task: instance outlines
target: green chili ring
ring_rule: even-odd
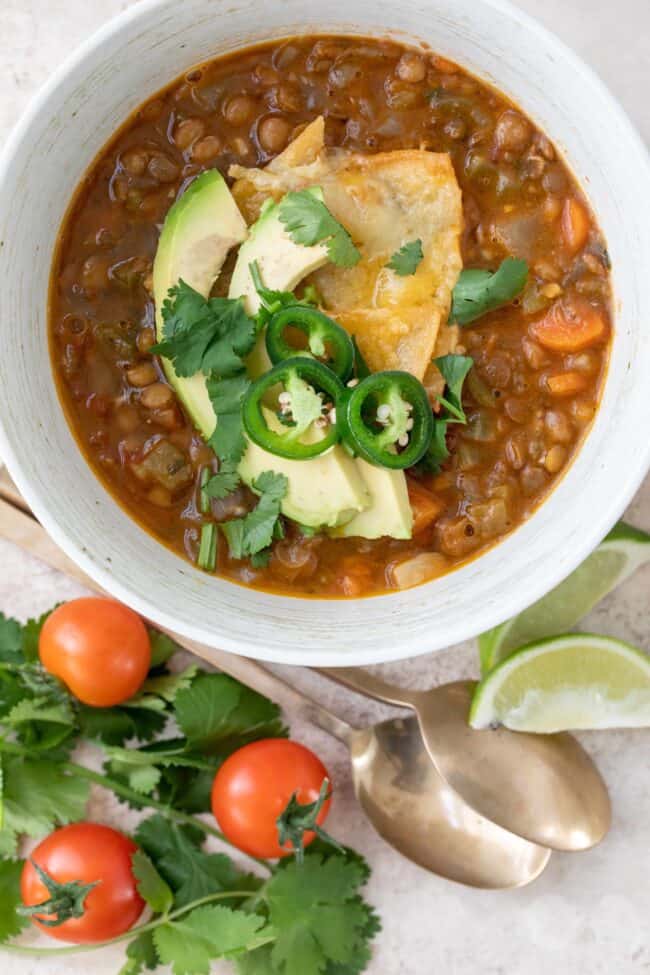
[[[250,440],[265,450],[277,456],[295,460],[307,460],[322,454],[336,444],[340,438],[337,422],[330,422],[324,429],[324,437],[314,442],[306,443],[297,438],[305,432],[298,433],[292,426],[286,426],[286,432],[272,429],[268,426],[263,407],[265,394],[274,386],[282,385],[285,389],[297,380],[309,385],[318,393],[323,393],[335,408],[344,388],[340,380],[328,367],[314,359],[298,356],[281,362],[257,380],[249,388],[242,403],[242,420],[244,428]]]
[[[354,452],[370,463],[387,469],[405,469],[413,466],[424,456],[431,442],[434,424],[432,411],[425,389],[419,381],[409,373],[396,370],[373,373],[348,392],[336,407],[342,438]],[[388,409],[389,416],[383,428],[377,419],[377,411],[382,405]],[[407,435],[408,441],[400,451],[399,439]],[[373,426],[367,422],[370,418]]]
[[[266,334],[266,348],[272,363],[277,364],[287,359],[302,355],[319,359],[327,356],[326,346],[330,351],[329,361],[324,362],[344,383],[352,373],[354,362],[354,346],[348,333],[335,321],[317,309],[303,305],[292,305],[283,308],[273,314],[268,324]],[[284,336],[285,328],[290,325],[304,333],[308,340],[308,350],[302,351],[288,344]]]

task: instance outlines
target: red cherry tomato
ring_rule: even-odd
[[[130,858],[138,848],[131,839],[107,826],[93,823],[78,823],[57,829],[37,846],[30,858],[55,880],[63,883],[75,881],[87,884],[100,881],[85,897],[83,917],[72,918],[55,927],[44,926],[33,916],[33,923],[52,938],[81,944],[99,942],[116,936],[126,931],[137,921],[144,907],[144,901],[138,892]],[[25,905],[30,906],[44,902],[50,895],[29,860],[25,864],[21,877],[21,896]]]
[[[127,607],[113,600],[97,597],[87,597],[74,600],[55,609],[45,622],[39,638],[39,655],[44,668],[62,680],[76,697],[85,704],[96,707],[109,707],[125,701],[136,693],[145,679],[150,668],[151,650],[147,629],[139,616]]]
[[[244,852],[257,857],[270,858],[285,856],[291,854],[291,844],[280,847],[276,822],[295,792],[300,803],[313,803],[317,798],[324,779],[330,778],[324,765],[313,752],[298,743],[282,739],[265,739],[245,746],[230,756],[218,770],[213,783],[211,799],[213,813],[227,839]],[[329,799],[323,806],[317,820],[319,826],[326,820],[330,804]],[[313,841],[315,833],[307,831],[304,835],[304,846]]]

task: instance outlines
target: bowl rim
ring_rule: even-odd
[[[350,652],[326,651],[316,652],[285,648],[281,653],[245,639],[233,639],[196,624],[184,623],[156,604],[135,594],[107,568],[76,543],[50,514],[44,494],[31,485],[16,456],[4,420],[0,416],[0,455],[26,500],[52,539],[82,570],[109,594],[131,606],[144,617],[188,638],[238,654],[277,663],[330,666],[352,661]],[[506,593],[500,606],[482,610],[481,628],[487,630],[532,604],[575,569],[602,539],[625,509],[638,489],[650,466],[650,443],[649,439],[645,451],[637,453],[621,478],[615,500],[600,510],[562,565],[562,574],[549,585],[547,573],[539,573],[522,587],[522,594]],[[103,24],[68,55],[34,96],[11,132],[0,155],[0,183],[2,187],[14,156],[29,129],[63,81],[109,39],[122,32],[162,4],[165,0],[141,0]],[[593,69],[563,41],[533,17],[507,0],[482,0],[484,6],[502,14],[539,37],[589,83],[599,95],[608,115],[616,118],[645,165],[650,186],[650,153],[639,132],[617,99]],[[381,644],[354,654],[354,664],[364,665],[414,657],[444,649],[473,636],[476,628],[457,618],[445,631],[445,643],[406,649],[401,645],[397,654]],[[386,593],[369,597],[342,599],[344,603],[356,605],[394,599],[396,594]],[[543,508],[557,487],[541,502]],[[415,589],[423,590],[432,583],[425,583]],[[500,540],[488,551],[500,548]],[[452,575],[463,570],[461,565]]]

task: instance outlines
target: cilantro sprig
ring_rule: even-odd
[[[509,303],[523,291],[528,279],[528,265],[525,260],[508,257],[501,264],[496,272],[480,269],[467,269],[462,271],[452,293],[452,306],[449,321],[462,325],[468,325],[488,312]]]
[[[152,347],[151,352],[171,360],[178,377],[190,377],[202,371],[206,376],[214,372],[221,377],[235,376],[243,367],[243,359],[252,349],[255,338],[254,321],[246,314],[242,298],[233,299],[224,297],[206,299],[181,279],[170,291],[162,307],[163,329],[163,340]]]
[[[400,276],[409,276],[415,274],[417,268],[423,259],[422,239],[415,239],[404,244],[401,248],[394,252],[386,266]]]
[[[139,846],[131,861],[138,889],[149,908],[147,920],[111,941],[124,943],[127,957],[119,975],[140,975],[161,965],[169,965],[174,975],[207,975],[216,959],[230,960],[240,975],[359,975],[370,959],[370,942],[380,927],[375,914],[360,894],[370,872],[365,861],[351,850],[317,840],[298,858],[274,866],[257,860],[254,874],[241,869],[227,854],[206,847],[206,837],[224,839],[216,828],[192,813],[208,811],[214,771],[228,754],[252,740],[287,734],[276,705],[223,674],[201,672],[193,665],[177,672],[166,667],[175,644],[167,638],[152,634],[152,672],[138,696],[119,708],[102,708],[101,730],[126,731],[122,711],[143,709],[143,701],[158,700],[157,712],[170,727],[167,737],[145,743],[123,740],[116,747],[95,742],[103,750],[105,765],[100,773],[70,759],[70,750],[85,734],[76,704],[62,687],[37,678],[38,664],[34,657],[40,620],[26,626],[0,615],[0,688],[10,690],[0,701],[0,757],[4,821],[0,836],[0,940],[8,949],[27,923],[26,913],[55,915],[52,924],[82,915],[89,886],[42,875],[49,897],[32,909],[21,910],[20,881],[23,863],[14,858],[18,838],[26,834],[38,839],[58,825],[84,818],[90,782],[137,807],[153,810],[138,826],[134,838]],[[6,722],[11,709],[20,708],[28,723],[42,721],[45,710],[56,706],[41,699],[44,687],[63,706],[71,729],[67,747],[40,745],[34,753],[25,741],[35,735]],[[284,826],[300,848],[303,829],[313,829],[329,788],[326,782],[317,802],[303,806],[293,799],[285,811]],[[49,958],[103,947],[99,944],[28,950]],[[263,476],[263,491],[279,500],[283,486],[271,472]],[[31,667],[30,678],[16,685],[14,668]]]
[[[331,262],[342,267],[353,267],[360,259],[361,255],[348,232],[331,213],[323,201],[322,192],[319,186],[287,193],[279,203],[279,219],[284,224],[289,235],[294,242],[306,246],[324,243]]]
[[[439,413],[435,415],[432,439],[427,452],[419,463],[420,468],[428,472],[437,473],[441,465],[449,456],[446,440],[449,425],[455,423],[465,424],[467,420],[462,403],[462,393],[464,382],[473,365],[473,359],[468,356],[449,354],[433,360],[445,381],[444,393],[437,398],[441,408]]]
[[[223,524],[222,529],[228,541],[231,556],[235,559],[254,557],[256,565],[264,564],[267,551],[275,537],[282,537],[283,532],[280,519],[281,503],[288,490],[288,480],[285,475],[266,470],[253,481],[253,488],[259,495],[259,500],[255,509],[242,518],[234,519]]]

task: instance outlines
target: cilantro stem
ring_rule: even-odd
[[[190,814],[175,809],[148,796],[137,792],[126,785],[107,776],[70,761],[63,761],[58,763],[60,768],[76,778],[80,778],[112,791],[117,795],[140,806],[155,809],[176,823],[198,827],[204,834],[213,836],[229,846],[234,847],[221,831]],[[0,751],[25,757],[30,754],[28,750],[16,744],[0,739]],[[276,869],[266,860],[246,854],[244,855],[266,869],[269,873],[273,873]]]
[[[184,905],[169,913],[161,915],[143,925],[137,926],[113,938],[92,944],[73,945],[57,948],[41,948],[11,943],[3,943],[0,948],[17,954],[43,956],[55,956],[79,954],[98,949],[133,939],[139,935],[153,930],[162,924],[170,923],[187,913],[205,904],[220,900],[240,897],[250,899],[251,891],[221,891],[208,895]],[[276,937],[269,937],[265,942],[261,942],[258,946],[274,941]]]

